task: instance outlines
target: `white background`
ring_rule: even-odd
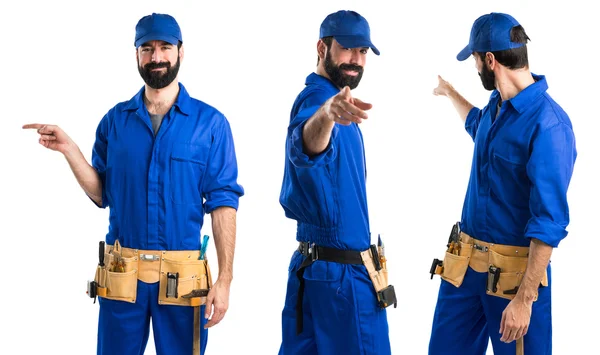
[[[154,11],[173,14],[182,28],[185,51],[179,78],[193,96],[220,109],[232,125],[239,165],[239,181],[246,190],[238,214],[238,234],[230,308],[223,322],[210,331],[207,354],[277,354],[281,338],[280,317],[285,295],[288,261],[296,245],[294,221],[286,219],[278,201],[284,162],[284,144],[290,109],[308,74],[315,69],[319,26],[325,16],[340,9],[354,9],[367,18],[381,56],[369,54],[363,80],[353,95],[373,104],[369,120],[360,125],[365,137],[368,171],[368,193],[372,232],[385,237],[391,282],[397,289],[400,306],[387,312],[394,354],[426,354],[440,277],[430,281],[428,271],[433,257],[442,257],[450,226],[459,218],[470,171],[473,144],[448,99],[431,95],[440,73],[476,106],[486,105],[489,93],[482,88],[472,59],[459,63],[454,57],[467,43],[471,26],[476,17],[492,11],[508,12],[521,22],[532,41],[529,45],[531,71],[548,76],[549,92],[571,117],[579,153],[568,197],[571,210],[570,234],[553,253],[553,341],[555,354],[580,354],[594,352],[598,331],[597,274],[599,175],[597,167],[599,155],[597,96],[599,54],[597,16],[587,1],[427,1],[379,3],[363,1],[104,1],[100,2],[22,1],[1,5],[2,121],[0,190],[2,238],[0,306],[3,328],[0,338],[0,354],[95,354],[98,306],[85,296],[85,282],[94,276],[98,243],[107,231],[108,210],[97,209],[81,191],[62,156],[37,144],[37,133],[20,129],[23,124],[35,122],[59,124],[78,144],[89,160],[98,120],[114,105],[133,96],[143,84],[137,71],[133,45],[135,24],[141,17]],[[216,253],[212,242],[209,251],[213,273],[217,272]],[[148,341],[147,354],[155,354],[152,340]],[[212,235],[208,218],[203,232]]]

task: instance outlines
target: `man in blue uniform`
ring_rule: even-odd
[[[83,191],[101,208],[110,207],[109,227],[106,239],[108,250],[117,251],[115,242],[136,257],[126,258],[124,270],[128,270],[128,263],[134,262],[132,284],[118,284],[116,268],[109,272],[108,297],[100,297],[99,327],[97,354],[143,354],[147,343],[151,318],[157,354],[188,354],[205,350],[208,329],[222,320],[228,307],[236,231],[235,219],[239,199],[245,191],[237,182],[237,163],[232,135],[228,121],[217,109],[191,97],[177,78],[180,64],[184,57],[181,31],[175,19],[168,15],[155,13],[141,18],[136,27],[135,46],[139,72],[146,84],[134,97],[113,107],[101,120],[97,129],[91,166],[86,160],[77,146],[62,129],[55,125],[31,124],[23,127],[37,129],[42,146],[64,154]],[[219,274],[201,309],[190,306],[181,296],[183,285],[193,285],[190,279],[203,279],[205,284],[208,275],[198,273],[201,228],[205,213],[210,213],[218,258]],[[168,267],[172,267],[169,281],[179,282],[170,298],[158,280]],[[170,256],[186,256],[193,261],[167,264],[164,260]],[[180,276],[195,269],[188,280]],[[118,295],[122,291],[131,296],[127,299]],[[178,299],[189,306],[176,305]],[[200,337],[200,345],[192,342]],[[124,279],[130,272],[122,272]],[[188,292],[198,287],[189,286]]]
[[[528,38],[522,26],[509,14],[491,13],[479,17],[473,24],[468,45],[458,54],[457,59],[463,61],[472,55],[485,89],[492,91],[488,104],[482,109],[473,106],[447,82],[439,76],[439,86],[434,89],[434,95],[448,96],[465,124],[465,128],[475,142],[471,173],[460,224],[461,233],[454,231],[456,239],[451,242],[443,267],[442,277],[429,346],[429,354],[484,354],[491,337],[494,354],[551,354],[551,295],[550,258],[553,250],[567,234],[566,228],[569,222],[567,192],[577,154],[573,130],[569,117],[547,92],[548,86],[545,76],[530,73],[526,45]]]
[[[304,89],[297,97],[292,109],[286,142],[286,161],[280,201],[287,217],[297,221],[297,239],[301,244],[291,259],[286,299],[282,315],[282,342],[279,354],[390,354],[390,349],[386,311],[377,305],[376,292],[358,253],[369,248],[370,236],[365,184],[366,172],[363,138],[359,126],[368,117],[366,112],[372,106],[352,96],[350,90],[357,87],[361,79],[369,50],[379,55],[378,51],[371,41],[369,23],[358,13],[351,11],[339,11],[326,17],[320,28],[320,38],[317,44],[318,61],[316,73],[308,75]]]

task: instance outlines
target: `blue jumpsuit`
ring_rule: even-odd
[[[547,92],[547,83],[544,76],[533,75],[535,82],[511,99],[503,102],[497,117],[498,103],[502,100],[498,91],[493,91],[488,104],[483,109],[473,108],[468,114],[465,126],[475,143],[471,173],[460,224],[463,231],[477,239],[492,243],[528,247],[533,237],[555,248],[567,234],[566,228],[569,222],[569,211],[566,196],[577,154],[574,135],[569,117]],[[495,355],[516,354],[515,341],[508,344],[501,342],[499,332],[502,313],[510,301],[485,294],[487,273],[478,273],[468,268],[463,284],[458,288],[445,281],[441,282],[429,346],[429,354],[459,355],[485,354],[490,337]],[[526,355],[551,354],[551,281],[548,265],[549,286],[539,288],[538,300],[533,303],[531,321],[524,343]]]
[[[365,185],[366,169],[362,134],[358,126],[354,123],[349,126],[335,125],[327,149],[317,156],[309,157],[303,151],[302,131],[305,123],[325,101],[339,92],[338,88],[326,78],[313,73],[306,78],[306,87],[298,96],[292,108],[286,143],[286,159],[280,201],[287,217],[297,221],[297,240],[337,249],[361,251],[370,247],[370,235]],[[282,315],[282,343],[278,354],[390,354],[390,349],[386,311],[378,308],[374,287],[363,265],[351,265],[318,260],[308,267],[304,273],[305,287],[303,302],[303,332],[296,336],[296,305],[299,283],[296,272],[305,257],[296,250],[291,257],[286,299]]]
[[[169,112],[164,117],[161,126],[155,137],[148,112],[143,101],[144,87],[131,100],[117,104],[103,118],[99,124],[93,149],[92,162],[102,181],[102,208],[110,207],[109,226],[106,238],[107,244],[113,244],[117,238],[123,247],[148,250],[199,250],[200,234],[204,215],[219,207],[226,206],[237,209],[239,199],[245,192],[237,182],[237,165],[233,139],[228,121],[218,110],[189,96],[183,85],[179,84],[179,96]],[[97,353],[109,355],[120,354],[143,354],[149,335],[149,323],[151,318],[157,354],[192,354],[193,332],[193,307],[166,305],[158,305],[158,283],[148,284],[138,280],[136,303],[131,303],[100,298],[99,324]],[[202,309],[201,340],[203,354],[207,341],[207,332],[204,328],[204,305]]]

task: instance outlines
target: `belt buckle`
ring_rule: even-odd
[[[298,250],[302,255],[307,256],[308,254],[309,244],[306,242],[300,242],[299,245]]]
[[[313,244],[310,244],[308,249],[308,253],[312,260],[313,261],[315,261],[319,259],[318,250],[317,245],[316,247],[315,243],[311,243]]]
[[[160,258],[160,256],[153,254],[139,254],[139,257],[141,261],[158,261]]]
[[[473,244],[473,248],[482,252],[486,252],[490,249],[486,246],[482,246],[478,244]]]

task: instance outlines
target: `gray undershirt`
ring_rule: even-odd
[[[164,114],[160,115],[161,114],[150,114],[150,118],[152,125],[153,131],[154,129],[154,134],[156,135],[161,125],[162,121],[164,117]]]
[[[498,103],[497,107],[497,111],[495,117],[493,117],[492,122],[493,123],[498,116],[500,112],[502,104],[502,100],[501,99]]]

